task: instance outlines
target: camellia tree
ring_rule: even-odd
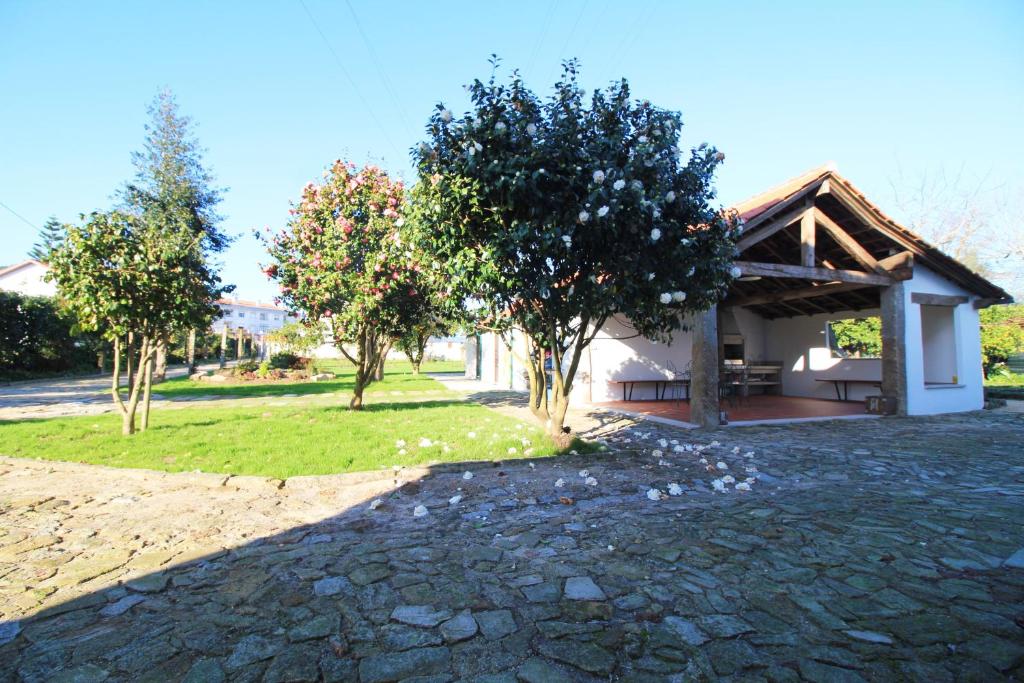
[[[576,62],[569,62],[551,97],[541,102],[514,72],[508,85],[477,81],[469,87],[473,109],[459,117],[440,104],[428,125],[429,138],[416,152],[425,197],[417,209],[429,227],[430,252],[446,270],[450,283],[464,300],[474,302],[490,328],[503,333],[516,328],[525,336],[531,410],[548,424],[552,436],[563,445],[567,440],[564,421],[581,355],[610,316],[621,313],[644,337],[665,341],[684,324],[685,314],[706,309],[719,300],[738,271],[732,267],[738,221],[714,207],[713,172],[724,156],[706,144],[685,153],[679,149],[680,115],[631,98],[626,80],[594,92],[588,101],[578,83]],[[545,356],[551,353],[551,400],[547,398]]]
[[[70,226],[61,244],[49,254],[49,278],[56,282],[60,299],[75,315],[82,329],[98,332],[113,345],[112,396],[122,415],[122,431],[124,435],[134,434],[136,412],[141,399],[143,407],[141,428],[148,428],[149,404],[153,368],[158,342],[172,331],[207,324],[219,312],[214,302],[225,290],[197,247],[195,233],[180,226],[176,228],[165,221],[155,224],[136,214],[114,211],[91,214],[82,226]],[[126,401],[120,393],[120,376],[123,359],[134,371]]]
[[[402,335],[419,310],[423,293],[417,287],[423,267],[403,233],[405,202],[403,182],[392,180],[381,168],[371,165],[361,168],[338,159],[325,174],[323,184],[308,183],[286,229],[268,240],[268,250],[274,261],[264,271],[280,284],[280,300],[293,310],[302,312],[306,321],[326,320],[336,346],[356,368],[355,386],[350,409],[362,409],[364,392],[392,341]]]

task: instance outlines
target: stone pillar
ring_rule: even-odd
[[[222,370],[225,367],[226,363],[227,335],[228,330],[226,322],[222,328],[221,334],[219,366]]]
[[[907,415],[907,364],[906,341],[906,302],[903,282],[899,282],[881,289],[882,383],[882,396],[895,398],[896,404],[895,414],[900,415]]]
[[[237,330],[237,353],[236,357],[239,362],[243,359],[243,348],[245,333],[244,327],[239,327]]]
[[[707,428],[718,427],[720,423],[719,392],[719,364],[717,306],[706,311],[696,314],[693,321],[692,344],[690,421],[700,427]]]

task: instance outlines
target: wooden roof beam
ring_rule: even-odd
[[[766,239],[800,219],[808,209],[807,205],[802,204],[773,220],[764,227],[758,230],[746,229],[743,236],[739,239],[736,245],[737,250],[741,253],[750,247]],[[761,225],[765,221],[759,221]]]
[[[741,276],[755,276],[781,278],[792,278],[828,282],[837,281],[869,285],[886,286],[893,284],[896,280],[892,277],[875,273],[847,270],[814,267],[798,266],[786,264],[737,261],[733,263],[741,270]]]
[[[789,301],[801,300],[824,296],[828,296],[843,292],[847,292],[874,286],[866,284],[845,282],[834,282],[815,286],[786,290],[778,292],[754,295],[731,300],[727,299],[721,305],[726,307],[745,306],[753,306],[769,304],[779,304]]]

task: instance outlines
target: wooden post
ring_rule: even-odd
[[[692,358],[690,416],[690,421],[700,427],[709,428],[718,427],[720,423],[719,402],[719,368],[717,306],[707,311],[695,314],[692,335]]]
[[[815,262],[816,223],[815,216],[815,211],[813,207],[805,212],[802,216],[800,225],[801,231],[801,266],[814,268]]]
[[[881,289],[882,383],[882,395],[896,399],[896,415],[907,415],[907,364],[906,341],[906,305],[904,289],[902,281]]]
[[[226,363],[227,335],[227,326],[225,322],[222,328],[221,334],[219,366],[222,370],[225,367]]]

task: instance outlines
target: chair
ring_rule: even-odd
[[[689,386],[691,379],[691,375],[692,361],[688,362],[685,369],[681,371],[670,359],[667,364],[668,369],[672,374],[672,379],[668,384],[672,399],[678,404],[685,389],[686,398],[689,399]]]
[[[720,369],[720,378],[719,382],[720,392],[720,398],[726,399],[731,407],[736,405],[749,397],[749,369],[745,366],[726,366]]]

